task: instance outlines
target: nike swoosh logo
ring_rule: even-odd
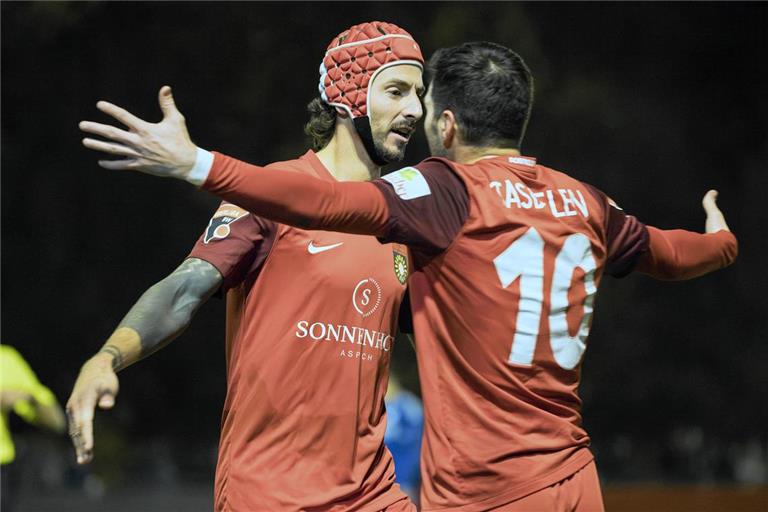
[[[342,245],[343,241],[335,244],[324,246],[315,246],[313,241],[311,241],[308,246],[308,252],[311,254],[316,254],[336,248]]]

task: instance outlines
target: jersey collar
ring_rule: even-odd
[[[330,172],[323,164],[319,159],[314,151],[310,149],[305,154],[300,157],[301,160],[308,162],[318,178],[328,181],[336,181],[332,174]]]

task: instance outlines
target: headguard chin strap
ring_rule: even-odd
[[[320,68],[319,92],[322,98],[327,104],[345,109],[350,115],[356,130],[373,162],[380,166],[386,164],[375,148],[371,131],[369,108],[370,91],[369,86],[380,71],[393,65],[404,64],[413,64],[423,69],[424,60],[418,45],[410,34],[394,24],[374,21],[355,25],[338,35],[328,47]]]

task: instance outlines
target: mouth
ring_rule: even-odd
[[[395,138],[402,142],[407,143],[412,135],[414,131],[414,127],[404,126],[400,126],[402,127],[391,128],[390,133],[394,134]]]

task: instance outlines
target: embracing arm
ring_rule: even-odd
[[[82,142],[88,148],[120,158],[115,160],[99,160],[99,165],[108,169],[135,171],[189,181],[260,217],[305,229],[321,229],[379,236],[387,241],[404,243],[432,255],[447,247],[466,219],[468,200],[463,182],[442,164],[432,164],[438,168],[428,172],[419,164],[419,171],[408,167],[370,183],[325,181],[314,177],[272,168],[255,166],[221,155],[200,150],[191,140],[183,117],[176,107],[170,88],[165,86],[160,89],[158,100],[164,118],[158,123],[149,123],[113,104],[103,101],[97,102],[97,108],[124,124],[129,130],[91,121],[82,121],[79,126],[82,131],[107,140],[85,137]]]
[[[217,176],[216,181],[209,179],[204,188],[260,216],[297,227],[320,229],[325,226],[333,226],[334,230],[360,234],[381,235],[387,230],[388,213],[386,200],[376,186],[370,183],[328,182],[305,175],[249,165],[217,154],[217,165],[210,171]],[[212,160],[211,154],[198,149],[191,140],[183,116],[176,107],[170,88],[165,85],[159,92],[158,100],[164,117],[160,123],[149,123],[113,104],[103,101],[97,102],[97,108],[127,126],[128,130],[90,121],[82,121],[78,127],[85,132],[102,137],[107,141],[86,137],[82,143],[90,149],[122,158],[118,160],[100,160],[99,165],[108,169],[131,170],[161,176],[187,180],[199,186],[205,181],[205,174],[200,180],[194,177],[201,153],[207,156],[206,175]]]
[[[306,229],[327,229],[357,234],[383,236],[388,229],[389,208],[385,197],[376,184],[369,182],[348,182],[328,181],[297,173],[266,167],[260,167],[214,152],[214,158],[202,188],[257,215],[282,223]]]
[[[661,230],[648,225],[649,243],[648,251],[639,259],[636,270],[662,280],[682,280],[694,278],[728,266],[735,261],[738,251],[738,245],[735,237],[731,232],[725,230],[714,233],[701,234],[682,230]]]
[[[89,462],[93,454],[93,442],[92,423],[96,404],[105,409],[112,408],[119,386],[116,372],[165,346],[185,330],[197,310],[221,285],[222,277],[218,270],[208,262],[195,258],[188,258],[171,274],[147,290],[130,310],[98,353],[88,360],[81,369],[66,407],[70,425],[70,435],[75,446],[79,463]]]
[[[640,258],[636,270],[656,278],[666,280],[681,280],[694,278],[728,266],[734,262],[738,253],[738,244],[735,236],[730,232],[723,215],[716,204],[717,192],[711,189],[704,197],[702,204],[707,215],[705,226],[705,234],[691,232],[683,230],[661,230],[648,225],[648,249]]]

